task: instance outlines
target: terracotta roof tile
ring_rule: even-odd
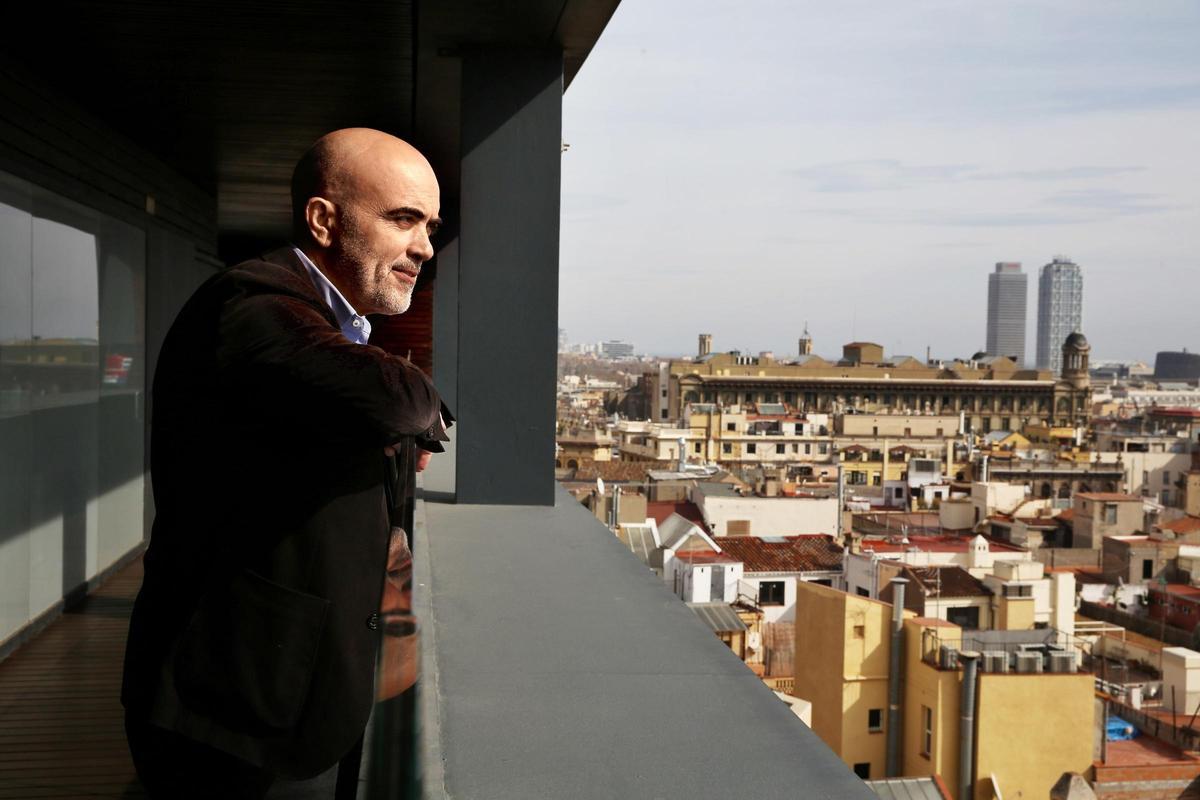
[[[709,533],[701,512],[696,504],[686,501],[649,501],[647,505],[647,514],[655,520],[656,524],[660,525],[672,514],[676,513],[697,525]]]
[[[843,550],[828,536],[801,535],[764,538],[752,536],[722,537],[717,542],[727,554],[743,562],[745,572],[799,572],[841,570]]]
[[[577,469],[573,480],[578,481],[594,480],[598,477],[606,481],[646,481],[648,470],[656,468],[653,463],[615,461],[587,463]]]
[[[1156,526],[1162,530],[1167,530],[1179,535],[1194,533],[1200,532],[1200,517],[1188,516],[1166,523],[1161,523]]]
[[[992,593],[981,581],[960,566],[940,566],[936,567],[908,567],[903,571],[907,576],[921,583],[925,590],[926,595],[946,598],[988,596]]]

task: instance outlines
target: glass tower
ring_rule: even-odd
[[[1041,268],[1039,283],[1038,314],[1037,368],[1050,369],[1056,376],[1062,372],[1062,346],[1070,334],[1081,330],[1083,280],[1081,268],[1064,256],[1055,256],[1051,262]]]

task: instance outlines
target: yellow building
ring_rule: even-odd
[[[973,800],[992,800],[996,797],[1045,798],[1064,772],[1087,773],[1092,764],[1095,726],[1094,679],[1091,674],[1071,671],[1018,673],[993,671],[980,662],[974,711]],[[941,620],[918,618],[906,621],[903,763],[905,776],[940,774],[957,798],[961,781],[960,765],[962,678],[962,666],[944,667],[939,663],[942,646],[958,650],[964,644],[962,629]],[[966,646],[979,644],[968,635]]]
[[[963,671],[956,656],[964,645],[984,651],[977,679],[972,774],[972,800],[993,800],[993,784],[1004,797],[1044,798],[1064,771],[1086,772],[1091,767],[1094,726],[1093,677],[1075,670],[1074,650],[1066,646],[1067,655],[1049,656],[1065,638],[1051,629],[1012,631],[968,631],[943,620],[919,617],[905,610],[899,765],[904,776],[940,776],[958,797],[960,782],[961,707]],[[813,584],[797,585],[797,597],[794,695],[812,703],[812,729],[862,777],[884,778],[892,605]],[[1016,671],[1033,668],[1031,660],[1038,660],[1038,672]],[[1023,644],[1043,649],[1023,651]]]
[[[828,746],[864,779],[885,777],[889,642],[892,605],[815,584],[798,581],[793,695],[812,703],[812,728]]]
[[[612,461],[614,438],[606,432],[595,429],[584,429],[560,433],[556,438],[556,468],[575,468],[596,462]]]

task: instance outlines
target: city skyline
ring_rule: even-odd
[[[1190,134],[1200,123],[1200,84],[1182,77],[1200,72],[1200,7],[1170,1],[1147,8],[1076,2],[1053,5],[1007,3],[972,9],[932,2],[896,7],[874,2],[837,5],[763,3],[734,8],[666,3],[621,6],[564,99],[563,216],[560,322],[578,342],[622,337],[646,352],[691,353],[698,330],[712,331],[718,349],[769,350],[788,356],[807,319],[819,353],[835,353],[851,339],[877,340],[896,354],[959,356],[986,349],[980,274],[1000,260],[1040,265],[1065,252],[1088,271],[1085,329],[1097,359],[1151,360],[1157,350],[1200,349],[1187,292],[1157,290],[1186,285],[1200,267],[1193,189],[1200,167]],[[669,19],[680,34],[665,42],[648,34]],[[722,58],[711,58],[712,41],[721,41]]]

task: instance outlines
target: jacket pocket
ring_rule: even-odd
[[[234,729],[263,735],[291,730],[299,720],[308,693],[329,601],[272,582],[249,570],[241,570],[223,591],[210,592],[201,602],[184,633],[174,659],[175,687],[183,704]]]

